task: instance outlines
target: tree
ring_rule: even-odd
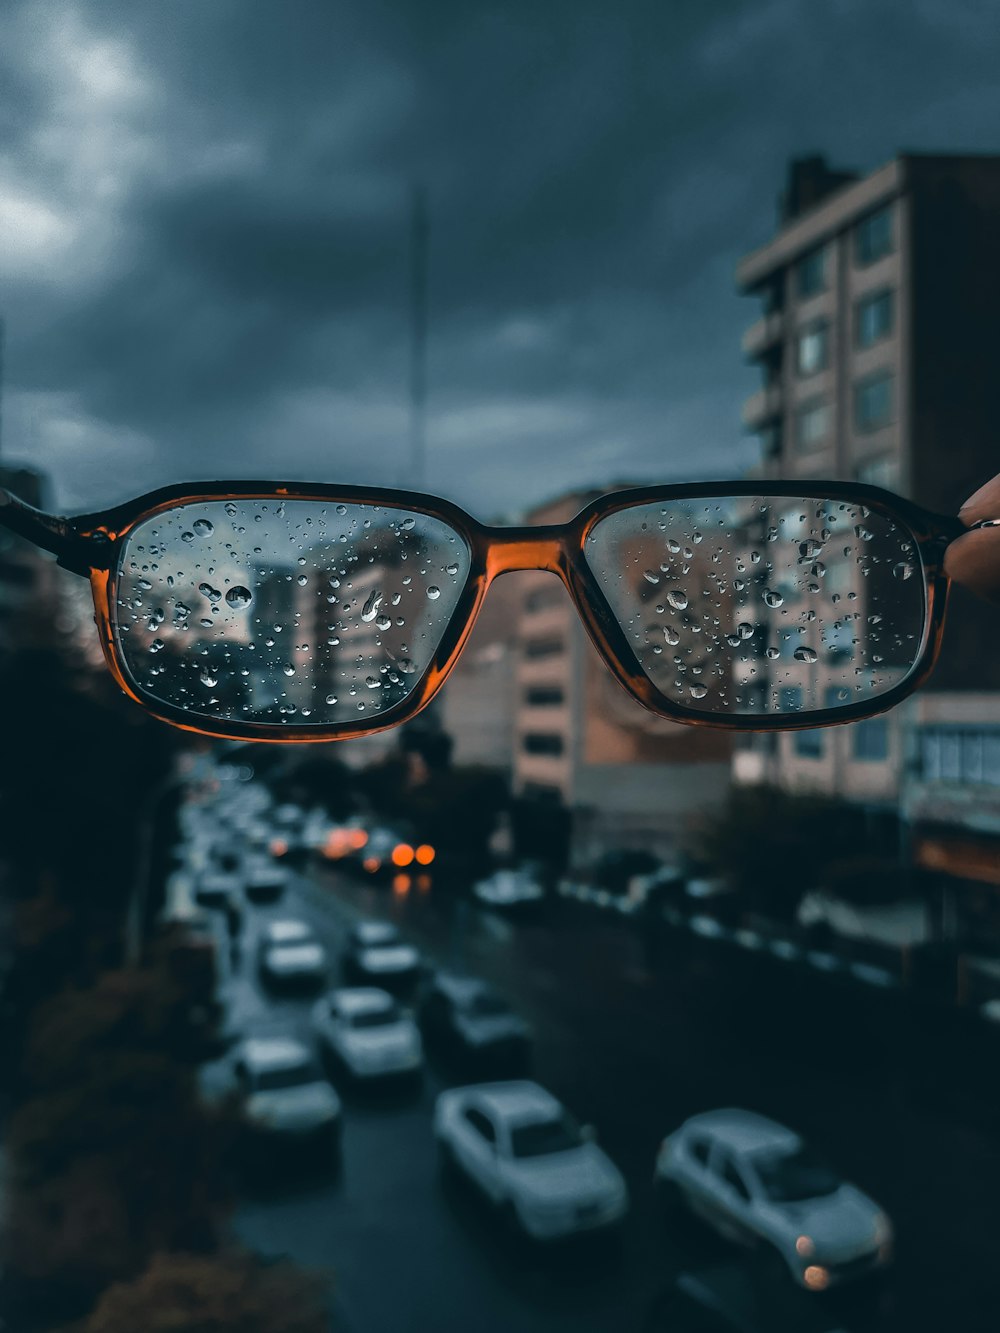
[[[308,1274],[284,1262],[272,1263],[239,1252],[208,1257],[188,1254],[164,1254],[155,1256],[145,1274],[130,1283],[114,1285],[104,1294],[80,1333],[213,1333],[328,1333],[329,1319],[326,1309],[326,1283],[318,1275]]]
[[[722,813],[705,819],[690,838],[689,849],[697,861],[729,880],[756,912],[783,920],[792,919],[804,893],[824,886],[837,875],[836,866],[848,857],[888,857],[889,847],[886,830],[871,827],[863,809],[840,800],[820,796],[791,794],[774,787],[753,786],[734,788]]]

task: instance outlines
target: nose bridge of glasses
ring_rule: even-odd
[[[547,525],[535,527],[493,528],[486,530],[488,544],[486,564],[490,580],[504,573],[527,570],[544,570],[562,576],[566,567],[565,548],[566,539],[565,530],[561,525]]]

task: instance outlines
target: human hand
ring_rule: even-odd
[[[1000,604],[1000,473],[970,497],[958,512],[960,520],[973,529],[949,544],[945,552],[944,565],[946,573],[955,581],[986,600]],[[990,522],[994,525],[975,528],[975,524]]]

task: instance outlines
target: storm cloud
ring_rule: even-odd
[[[408,207],[414,182],[424,186],[430,212],[428,486],[486,515],[514,512],[568,487],[739,474],[756,456],[740,428],[740,403],[756,384],[738,349],[753,310],[732,287],[737,257],[768,237],[788,157],[825,150],[835,163],[869,170],[900,150],[1000,151],[1000,30],[987,5],[924,0],[904,6],[861,0],[726,2],[401,3],[42,3],[5,5],[0,53],[0,308],[8,328],[4,453],[46,469],[65,508],[99,507],[169,481],[244,476],[405,485],[408,481]]]

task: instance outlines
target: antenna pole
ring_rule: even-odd
[[[428,267],[427,260],[429,227],[424,186],[417,184],[412,188],[410,228],[410,312],[411,334],[410,357],[410,417],[412,486],[419,491],[425,484],[426,461],[427,337],[427,287]]]

